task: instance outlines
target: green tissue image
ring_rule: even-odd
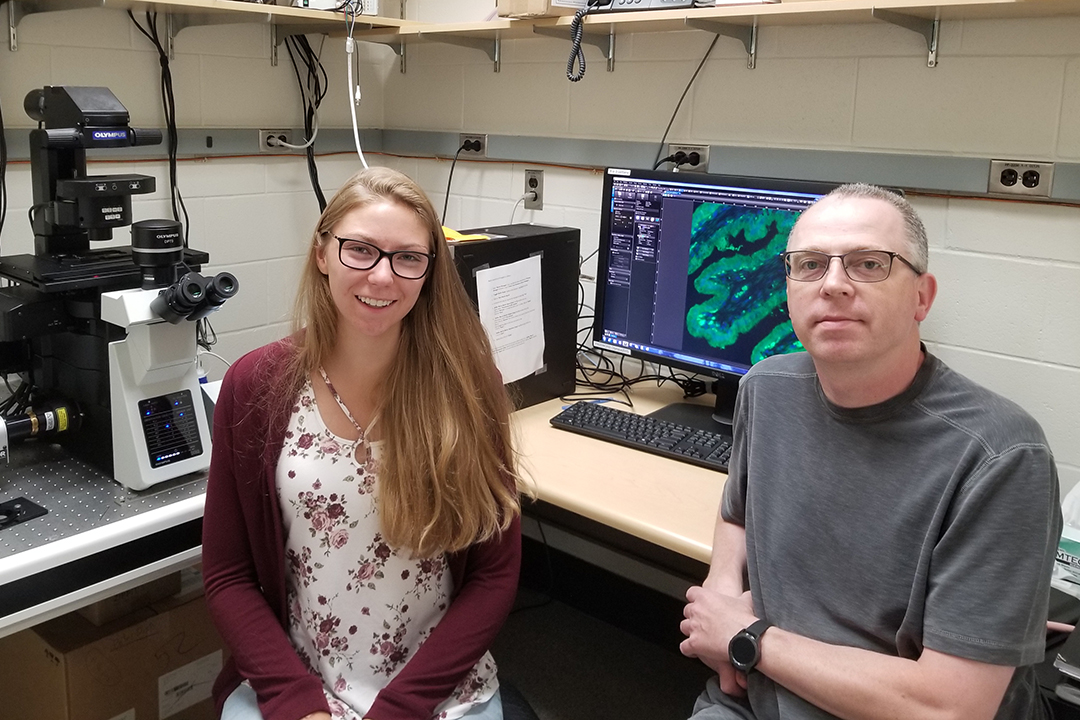
[[[787,239],[798,216],[798,212],[703,202],[693,212],[687,277],[689,301],[685,327],[691,338],[712,348],[745,351],[754,363],[769,356],[804,349],[795,335],[786,311],[786,283],[780,254],[786,249]]]

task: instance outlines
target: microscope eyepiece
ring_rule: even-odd
[[[186,275],[181,279],[177,293],[184,303],[197,303],[203,298],[205,291],[205,286],[200,282]]]
[[[187,318],[191,321],[198,320],[217,310],[227,300],[237,293],[239,286],[238,280],[232,273],[222,272],[207,281],[206,288],[206,298],[193,311]]]
[[[206,292],[207,280],[197,272],[191,271],[182,276],[177,282],[162,290],[156,298],[151,302],[150,310],[158,316],[173,324],[177,324],[188,318],[204,299]]]
[[[212,300],[219,300],[223,301],[235,295],[238,289],[238,282],[235,276],[228,272],[222,272],[217,275],[208,282],[207,287],[208,299]]]

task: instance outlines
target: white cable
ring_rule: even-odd
[[[202,355],[208,355],[214,357],[223,362],[226,366],[231,367],[231,363],[224,358],[220,355],[214,352],[200,349],[198,354],[201,358]]]
[[[273,136],[267,137],[267,144],[274,146],[278,146],[298,150],[306,149],[314,143],[317,137],[319,128],[318,123],[318,115],[314,115],[312,136],[307,142],[302,145],[291,144],[283,141]]]
[[[349,105],[351,112],[352,125],[354,140],[357,152],[363,167],[367,170],[368,166],[362,150],[358,128],[356,108],[360,100],[360,95],[359,88],[357,85],[356,89],[355,99],[350,99]],[[348,94],[352,95],[354,86],[353,79],[353,67],[352,58],[355,47],[354,39],[350,36],[346,38],[346,53],[348,88]]]
[[[522,204],[522,202],[528,199],[536,199],[536,191],[529,191],[521,196],[516,202],[511,214],[510,219],[508,224],[513,224],[514,220],[514,216],[518,207]]]

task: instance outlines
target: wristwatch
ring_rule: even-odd
[[[760,660],[760,639],[767,629],[773,625],[766,620],[762,619],[753,623],[748,627],[735,634],[729,642],[729,659],[732,666],[743,673],[748,673],[753,670]]]

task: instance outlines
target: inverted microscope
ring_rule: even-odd
[[[208,278],[199,273],[209,254],[187,248],[180,222],[158,219],[131,222],[131,196],[155,192],[155,177],[137,174],[87,175],[86,151],[161,144],[161,130],[130,128],[128,111],[108,88],[47,86],[27,94],[24,109],[40,126],[29,134],[33,200],[30,216],[34,235],[34,254],[0,256],[0,277],[8,281],[0,291],[0,375],[18,374],[23,384],[16,389],[26,410],[3,415],[0,446],[27,436],[47,436],[77,457],[130,489],[138,491],[209,467],[210,433],[198,377],[196,323],[238,292],[238,280],[227,271]],[[91,248],[91,244],[111,240],[113,229],[131,225],[131,247]]]

